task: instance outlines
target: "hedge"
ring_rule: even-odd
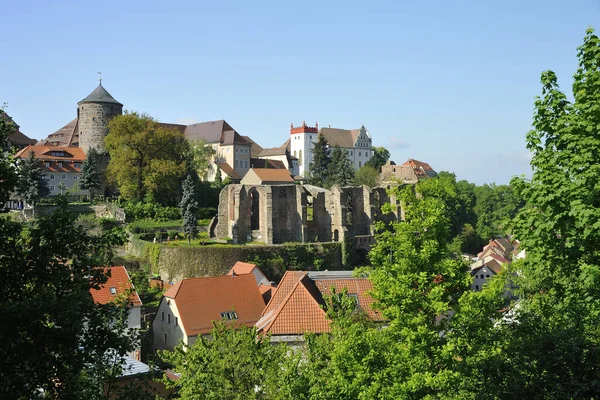
[[[238,260],[257,264],[270,280],[278,281],[286,270],[300,270],[343,269],[341,243],[298,243],[278,245],[233,245],[217,244],[194,247],[173,247],[156,244],[132,236],[129,246],[129,250],[133,255],[143,258],[151,265],[152,273],[160,275],[163,280],[179,280],[183,278],[209,276],[225,275]]]

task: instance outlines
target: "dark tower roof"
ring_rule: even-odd
[[[85,98],[77,104],[90,102],[91,103],[111,103],[118,104],[122,106],[122,104],[115,100],[102,85],[101,82],[98,87],[93,91]]]

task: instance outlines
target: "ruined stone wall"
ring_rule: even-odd
[[[108,122],[114,117],[122,114],[122,106],[114,103],[80,103],[78,107],[79,146],[86,154],[90,148],[95,147],[100,154],[105,152],[104,138],[108,133]]]
[[[272,194],[271,202],[272,216],[273,243],[300,242],[304,241],[303,228],[302,188],[297,185],[282,185],[270,187]]]

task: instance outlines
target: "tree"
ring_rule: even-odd
[[[381,167],[386,164],[390,157],[389,151],[383,147],[372,147],[373,155],[365,164],[365,165],[373,167],[377,172],[381,172]]]
[[[379,174],[376,169],[368,165],[364,165],[363,167],[359,168],[355,175],[354,184],[357,186],[365,185],[371,188],[376,188],[379,184]]]
[[[198,231],[197,222],[198,203],[195,198],[195,186],[194,181],[191,175],[188,175],[183,183],[182,188],[183,195],[180,204],[181,212],[183,219],[183,229],[188,239],[188,244],[191,244],[191,239],[195,237]]]
[[[354,178],[354,169],[344,150],[337,146],[335,146],[329,166],[329,186],[335,185],[346,186],[352,185]]]
[[[216,170],[214,183],[217,187],[221,187],[223,186],[223,182],[221,169],[217,166],[216,165]]]
[[[193,164],[189,145],[183,134],[179,130],[166,128],[162,126],[147,115],[133,112],[113,118],[109,123],[109,133],[105,139],[106,148],[110,156],[110,160],[107,171],[107,175],[110,181],[116,183],[121,194],[126,199],[136,201],[148,200],[155,201],[163,205],[176,205],[180,196],[180,183]]]
[[[329,144],[323,135],[318,135],[318,139],[313,148],[313,159],[309,166],[309,171],[308,182],[309,184],[321,187],[327,187],[329,180],[329,166],[331,162],[331,150]]]
[[[94,197],[94,193],[101,188],[100,175],[98,169],[98,154],[96,149],[92,147],[88,151],[87,156],[83,163],[81,170],[82,174],[79,182],[81,189],[89,191],[90,199],[90,203],[93,203]]]
[[[209,169],[211,163],[216,153],[212,146],[207,143],[205,139],[198,139],[190,142],[190,149],[192,156],[194,169],[202,180],[204,180]]]
[[[596,367],[600,361],[600,330],[598,326],[600,311],[600,251],[600,202],[600,138],[598,134],[600,93],[600,40],[589,28],[582,45],[578,50],[579,66],[573,78],[573,103],[560,91],[555,73],[548,70],[541,75],[542,95],[536,99],[532,130],[527,135],[527,147],[532,155],[531,164],[533,171],[531,179],[515,178],[511,183],[518,195],[528,202],[514,221],[513,233],[518,237],[527,254],[524,260],[514,265],[516,292],[520,299],[514,317],[518,322],[504,329],[508,341],[505,352],[509,356],[497,366],[499,380],[493,389],[508,396],[516,394],[529,398],[595,398],[600,391],[600,373]]]
[[[8,139],[8,135],[13,131],[15,127],[12,121],[4,111],[4,105],[0,109],[0,191],[0,212],[3,212],[5,203],[9,200],[10,194],[16,185],[17,183],[17,177],[14,159],[12,156],[11,145]]]
[[[49,190],[46,179],[43,176],[43,171],[40,166],[40,162],[35,158],[35,153],[31,150],[27,159],[21,159],[19,166],[19,177],[17,189],[17,194],[24,199],[26,203],[35,206],[40,199],[47,196],[49,194]]]
[[[243,399],[294,398],[281,393],[286,391],[285,377],[296,378],[293,368],[284,368],[292,365],[291,359],[298,363],[298,359],[293,353],[286,357],[287,348],[284,344],[272,345],[268,337],[258,336],[255,329],[242,325],[231,329],[221,322],[215,323],[209,339],[201,335],[191,347],[177,346],[173,352],[162,351],[161,355],[164,360],[175,366],[174,370],[181,375],[177,381],[165,380],[168,385],[178,388],[180,397],[188,399]]]
[[[104,269],[93,268],[111,261],[113,246],[123,244],[124,234],[117,235],[111,230],[92,236],[84,228],[74,225],[74,216],[66,210],[66,201],[61,201],[58,213],[38,218],[27,224],[13,222],[6,218],[0,218],[0,271],[2,296],[0,302],[3,317],[11,324],[0,324],[0,398],[38,398],[42,389],[47,398],[99,398],[100,386],[113,370],[114,364],[106,355],[109,348],[121,355],[134,347],[123,329],[128,310],[121,305],[111,303],[104,305],[95,304],[89,293],[107,280]]]
[[[518,211],[523,207],[523,202],[513,191],[513,187],[505,185],[486,184],[474,187],[476,199],[473,209],[477,219],[476,228],[478,234],[485,243],[490,239],[510,233],[509,228],[510,221],[516,216]]]

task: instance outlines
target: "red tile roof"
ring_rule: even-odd
[[[251,168],[248,173],[253,173],[260,179],[261,183],[265,184],[272,183],[294,183],[294,181],[287,169],[281,169],[259,168]]]
[[[234,271],[236,275],[250,274],[255,268],[259,268],[254,264],[237,261],[227,274],[229,275],[233,275]]]
[[[340,272],[309,273],[300,271],[287,271],[273,295],[256,326],[260,332],[267,334],[282,335],[298,335],[307,332],[321,333],[330,331],[330,322],[321,306],[324,304],[323,295],[330,295],[332,286],[338,293],[346,287],[350,295],[356,295],[359,307],[372,319],[376,321],[383,321],[380,313],[372,309],[373,300],[367,293],[372,287],[372,283],[366,279],[351,278],[348,273]]]
[[[29,152],[33,151],[35,155],[35,158],[42,160],[55,161],[75,161],[82,162],[87,157],[81,148],[71,147],[45,146],[37,146],[30,145],[20,150],[14,157],[26,158],[29,156]],[[64,156],[52,155],[52,152],[57,152],[64,153]]]
[[[114,266],[105,268],[105,273],[110,272],[110,276],[105,284],[104,284],[98,289],[89,289],[95,303],[100,304],[106,304],[111,302],[130,289],[134,289],[130,296],[130,302],[135,306],[141,306],[142,304],[141,300],[132,283],[127,271],[124,266]],[[110,293],[112,289],[115,293]]]
[[[216,163],[217,166],[228,176],[233,179],[241,179],[241,176],[227,163]]]
[[[253,275],[248,273],[247,275],[197,278],[184,279],[173,286],[164,294],[164,298],[174,299],[179,312],[180,320],[185,332],[189,336],[208,333],[212,330],[212,322],[221,320],[220,312],[235,311],[238,316],[237,320],[228,321],[231,323],[236,323],[253,326],[259,318],[264,307],[264,302]]]

